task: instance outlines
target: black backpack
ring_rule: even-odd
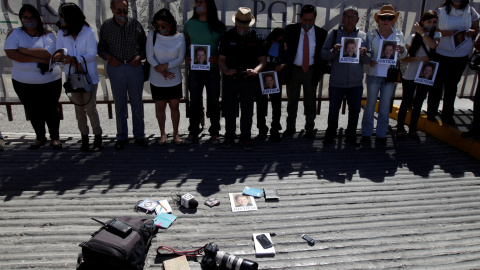
[[[106,226],[102,226],[99,230],[94,233],[89,241],[81,243],[82,251],[78,260],[77,270],[107,270],[111,269],[120,270],[143,270],[145,262],[152,240],[155,236],[158,230],[154,224],[152,219],[133,217],[121,217],[116,219],[132,227],[132,231],[127,235],[122,237],[106,229]]]

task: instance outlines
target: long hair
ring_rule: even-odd
[[[170,11],[164,8],[155,13],[152,20],[152,25],[155,25],[157,20],[161,20],[171,24],[170,33],[168,34],[172,35],[176,34],[177,30],[177,23],[174,17]]]
[[[423,42],[423,37],[418,33],[416,33],[412,41],[412,43],[408,52],[410,57],[415,57],[417,52],[421,46]],[[426,12],[421,16],[419,24],[423,27],[423,22],[427,20],[438,18],[436,11],[430,10]],[[430,31],[429,35],[433,40],[435,33],[435,28],[437,27],[435,27]]]
[[[26,4],[22,6],[19,12],[19,17],[21,22],[22,20],[23,15],[26,11],[27,12],[31,13],[33,17],[37,22],[37,32],[39,36],[42,36],[46,34],[45,30],[43,27],[43,22],[38,11],[34,6],[29,4]],[[22,22],[22,27],[20,28],[24,31],[26,31],[26,30]]]
[[[86,18],[79,6],[74,3],[68,2],[70,3],[64,3],[59,6],[59,10],[63,15],[65,21],[66,27],[62,28],[65,32],[64,36],[73,35],[78,35],[82,29],[84,25],[88,26],[90,25],[86,22]]]
[[[452,0],[447,0],[439,7],[445,7],[447,15],[448,14],[450,14],[452,7]],[[462,9],[469,5],[470,0],[463,0],[462,4],[460,5],[460,9]]]
[[[283,35],[285,34],[285,30],[283,28],[279,27],[277,27],[268,35],[265,41],[265,45],[268,47],[275,41]],[[281,49],[283,49],[282,47]]]
[[[221,21],[220,20],[219,21],[217,8],[214,0],[206,0],[207,14],[207,22],[211,31],[219,32],[223,32],[227,29],[226,28],[225,24]],[[193,14],[191,18],[193,19],[197,19],[200,17],[199,16],[196,12],[195,6],[193,9]]]

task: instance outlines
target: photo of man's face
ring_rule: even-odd
[[[270,89],[274,88],[275,82],[274,78],[272,77],[274,76],[268,75],[270,76],[265,76],[264,81],[265,87],[266,89]]]

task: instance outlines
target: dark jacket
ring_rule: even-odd
[[[321,50],[322,48],[328,33],[326,30],[321,28],[317,26],[314,26],[316,43],[314,58],[314,75],[312,79],[312,84],[317,84],[319,77],[324,74],[324,70],[326,66],[327,61],[321,59]],[[293,65],[293,62],[297,53],[301,30],[301,23],[287,25],[285,32],[285,38],[287,46],[288,52],[286,56],[287,58],[287,66],[292,69]]]

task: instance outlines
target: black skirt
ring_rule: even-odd
[[[152,98],[154,100],[163,100],[180,99],[183,97],[182,88],[182,83],[178,83],[180,84],[174,86],[168,87],[158,87],[151,84],[150,83]]]

